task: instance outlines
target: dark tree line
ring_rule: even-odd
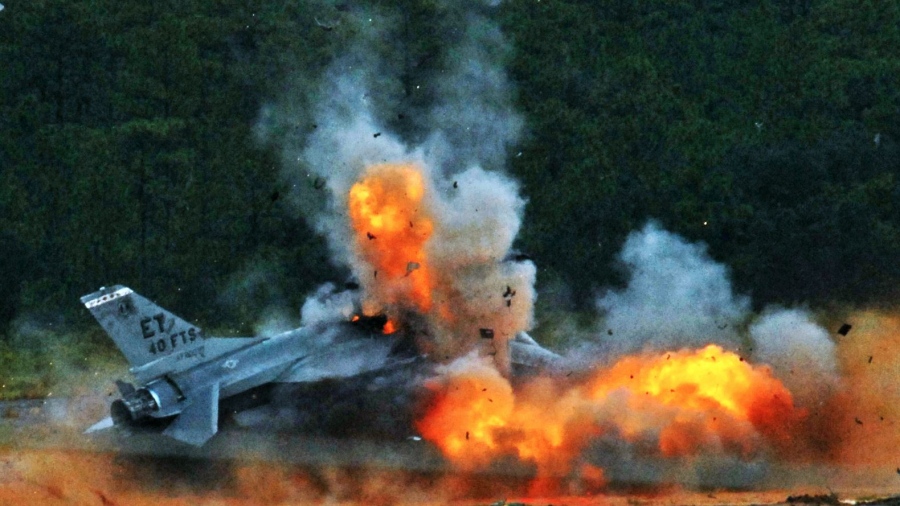
[[[541,269],[540,283],[563,282],[573,290],[572,305],[590,304],[592,290],[617,281],[613,260],[626,234],[652,217],[689,239],[707,241],[715,258],[731,266],[739,290],[752,293],[758,303],[803,301],[891,304],[900,281],[900,190],[897,182],[900,127],[900,4],[843,0],[706,1],[702,2],[546,0],[502,3],[493,13],[514,48],[507,64],[528,129],[509,170],[522,182],[529,204],[519,247],[533,255]],[[83,320],[76,297],[107,283],[124,282],[184,314],[231,328],[249,324],[262,308],[273,303],[296,309],[315,284],[338,277],[321,240],[286,201],[277,146],[259,144],[252,132],[264,104],[276,102],[287,88],[313,90],[321,73],[362,26],[347,22],[324,28],[321,19],[343,19],[363,5],[322,1],[189,0],[148,2],[9,0],[0,16],[0,277],[4,284],[0,325],[17,314],[59,315]],[[454,32],[438,29],[447,11],[442,1],[406,0],[375,4],[398,13],[392,39],[376,51],[399,52],[401,88],[419,79],[439,79],[442,42]],[[429,96],[407,92],[409,110],[428,107]],[[418,134],[400,123],[392,126],[413,141]]]
[[[757,304],[805,301],[814,303],[893,304],[897,299],[897,271],[893,260],[900,255],[897,140],[900,134],[900,6],[836,0],[771,1],[755,2],[519,2],[505,4],[502,17],[517,51],[511,68],[532,135],[512,164],[530,200],[523,243],[544,266],[574,289],[574,303],[592,303],[591,293],[598,285],[616,280],[614,258],[626,234],[651,217],[692,240],[705,240],[716,259],[731,266],[738,290],[752,294]]]

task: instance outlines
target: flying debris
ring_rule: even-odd
[[[842,336],[847,336],[847,335],[850,331],[852,329],[852,325],[847,323],[845,323],[839,328],[838,333]]]
[[[81,297],[81,301],[112,339],[128,361],[136,385],[122,381],[116,382],[121,397],[111,404],[110,415],[87,430],[92,432],[112,427],[165,426],[162,434],[192,445],[201,446],[217,433],[221,402],[226,406],[222,413],[248,409],[267,402],[267,395],[258,395],[266,387],[280,383],[313,383],[325,380],[358,378],[365,373],[394,370],[428,358],[401,344],[409,338],[397,331],[384,315],[366,317],[354,316],[351,321],[317,323],[271,336],[227,338],[206,336],[200,328],[162,308],[125,286],[117,285]],[[508,343],[512,365],[528,368],[551,366],[561,357],[541,347],[526,335],[521,333]],[[493,337],[493,330],[482,328],[481,337]]]

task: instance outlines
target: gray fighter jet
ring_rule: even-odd
[[[115,342],[131,365],[130,370],[140,387],[117,381],[122,398],[112,402],[110,417],[94,425],[89,432],[114,426],[130,426],[156,422],[169,422],[162,434],[192,445],[202,445],[218,431],[220,401],[234,399],[271,383],[308,383],[330,378],[348,378],[422,358],[410,355],[411,348],[399,338],[381,333],[380,326],[348,322],[327,323],[303,327],[270,337],[223,338],[206,336],[200,328],[176,316],[126,287],[116,285],[82,297],[81,301]],[[513,366],[520,369],[548,368],[558,361],[559,356],[541,347],[523,333],[510,343],[510,359]]]

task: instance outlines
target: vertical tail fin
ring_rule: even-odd
[[[114,341],[134,369],[173,355],[191,356],[191,352],[203,346],[203,337],[200,329],[139,295],[127,287],[116,285],[82,297],[80,300]]]

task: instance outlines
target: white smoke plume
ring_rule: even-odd
[[[657,223],[651,221],[641,231],[630,233],[618,258],[630,273],[627,289],[609,291],[596,302],[604,317],[604,329],[601,348],[607,353],[616,356],[645,349],[658,350],[686,347],[696,347],[711,343],[736,346],[741,343],[735,327],[749,314],[749,298],[733,294],[726,267],[716,262],[708,255],[705,245],[689,243],[681,237],[661,229]]]
[[[829,390],[836,386],[837,370],[835,353],[836,349],[826,330],[814,322],[809,312],[801,309],[767,308],[759,318],[750,325],[749,331],[754,343],[753,360],[771,365],[776,375],[791,391],[801,405],[811,405],[815,400],[827,397]]]
[[[326,283],[317,289],[315,294],[307,298],[301,310],[303,326],[310,326],[322,323],[330,323],[349,320],[353,316],[355,309],[355,305],[351,291],[336,292],[336,287],[331,283]]]

